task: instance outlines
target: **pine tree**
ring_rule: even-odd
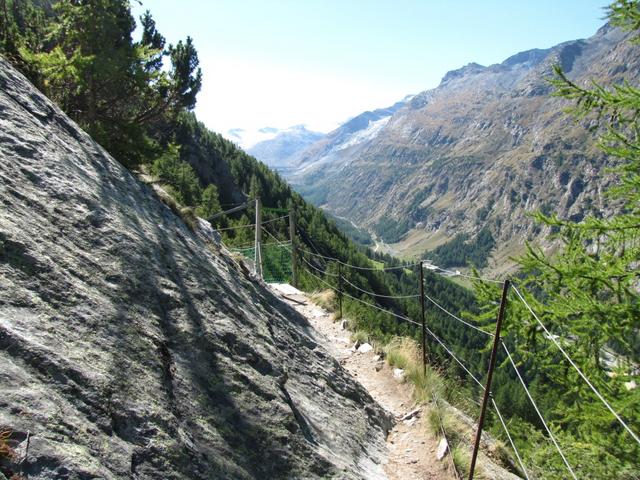
[[[206,219],[222,211],[219,200],[219,195],[218,190],[216,186],[210,183],[202,192],[200,205],[197,211],[198,215]]]
[[[127,165],[135,165],[158,154],[157,144],[164,145],[169,142],[180,112],[193,109],[202,81],[197,52],[190,37],[165,50],[165,39],[157,30],[153,19],[148,11],[141,17],[142,37],[138,43],[131,38],[136,26],[128,0],[62,0],[52,3],[29,0],[2,0],[0,7],[0,50],[69,115],[114,156]],[[171,68],[167,70],[163,65],[165,57],[171,61]]]

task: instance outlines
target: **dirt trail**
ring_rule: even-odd
[[[456,478],[452,470],[451,461],[448,454],[439,462],[436,458],[438,439],[429,434],[427,424],[427,410],[422,406],[417,414],[406,420],[401,419],[418,408],[411,399],[411,386],[393,377],[393,370],[386,363],[381,362],[374,351],[363,353],[353,350],[349,331],[341,329],[341,322],[334,322],[330,313],[311,302],[307,296],[288,285],[272,285],[272,289],[286,302],[306,317],[318,333],[318,338],[333,355],[369,392],[374,399],[394,415],[398,421],[387,437],[388,456],[384,468],[389,480],[452,480]]]

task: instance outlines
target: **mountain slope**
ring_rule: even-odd
[[[314,203],[323,203],[322,199],[314,194],[316,178],[321,177],[328,171],[332,171],[334,163],[339,164],[349,161],[350,154],[376,136],[384,127],[394,113],[401,109],[411,97],[406,98],[390,107],[365,112],[358,115],[328,134],[305,150],[300,151],[291,162],[291,168],[283,172],[287,177],[291,178],[302,193]]]
[[[487,67],[471,64],[447,74],[437,88],[416,95],[394,114],[374,136],[352,148],[337,150],[324,142],[310,147],[305,166],[290,177],[295,186],[309,198],[335,214],[346,217],[375,231],[388,241],[398,241],[409,230],[411,235],[397,248],[415,253],[433,244],[429,239],[438,238],[438,244],[459,233],[475,236],[487,226],[503,250],[516,243],[521,247],[526,239],[541,239],[546,232],[538,229],[527,215],[534,210],[557,211],[561,217],[581,218],[590,212],[611,211],[601,194],[607,182],[604,170],[611,163],[594,145],[595,135],[585,129],[585,124],[577,124],[563,111],[569,104],[551,95],[552,88],[548,82],[554,64],[559,63],[571,78],[580,84],[595,78],[604,83],[637,79],[640,65],[638,50],[624,41],[625,34],[607,25],[591,38],[565,43],[547,50],[533,50],[514,55],[500,64]],[[330,158],[320,152],[332,151]]]
[[[29,447],[22,471],[30,478],[327,478],[377,478],[379,455],[388,421],[384,412],[316,342],[306,321],[245,275],[214,241],[207,244],[155,197],[151,189],[138,181],[4,61],[0,58],[0,202],[0,364],[0,429],[12,431],[10,443],[21,456],[15,463],[0,457],[0,472],[10,475]]]
[[[270,167],[278,170],[282,170],[291,166],[297,158],[298,154],[314,143],[320,140],[324,135],[323,133],[307,130],[304,125],[298,125],[284,130],[280,130],[274,138],[258,142],[247,150],[248,153],[266,164]]]

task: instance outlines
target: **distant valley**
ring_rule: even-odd
[[[584,128],[592,120],[574,121],[565,111],[569,103],[552,96],[553,66],[557,64],[578,84],[588,84],[594,77],[605,83],[620,81],[623,76],[632,81],[638,78],[640,58],[622,32],[605,24],[592,38],[567,42],[546,50],[534,49],[516,54],[501,63],[487,67],[472,63],[446,74],[438,87],[406,98],[391,107],[364,112],[312,143],[286,141],[283,134],[260,143],[248,151],[280,171],[304,197],[336,216],[346,218],[392,245],[394,251],[405,256],[420,256],[439,247],[436,257],[449,259],[448,264],[480,263],[496,270],[524,248],[525,241],[541,242],[551,232],[536,225],[530,214],[538,210],[577,220],[592,213],[607,215],[612,209],[602,194],[610,180],[604,171],[612,164],[595,145],[596,133]],[[455,258],[447,248],[467,247],[473,253],[467,263]]]

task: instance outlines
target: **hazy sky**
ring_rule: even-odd
[[[198,50],[204,77],[203,88],[198,98],[197,115],[211,129],[224,133],[233,128],[255,129],[267,126],[282,128],[302,123],[313,129],[327,131],[353,116],[367,110],[390,105],[407,95],[435,87],[446,72],[472,62],[487,65],[497,63],[522,50],[548,47],[564,41],[591,36],[603,23],[605,0],[393,0],[379,0],[142,0],[142,7],[133,2],[136,18],[145,8],[150,10],[161,33],[172,43],[191,35]]]

